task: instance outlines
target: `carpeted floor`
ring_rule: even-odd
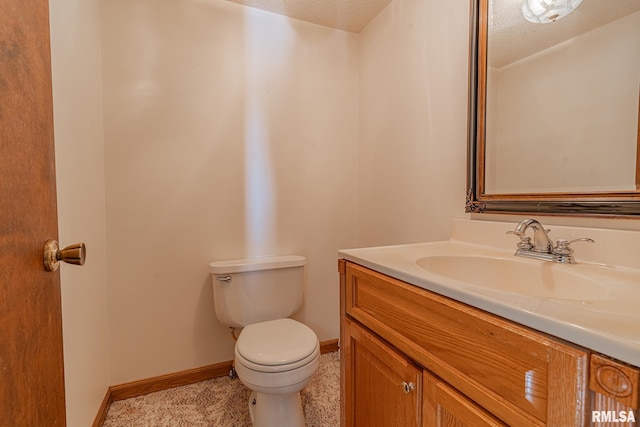
[[[222,377],[194,384],[153,393],[112,403],[103,426],[108,427],[172,427],[176,426],[247,427],[251,426],[248,410],[248,403],[250,392],[239,380]],[[321,363],[318,372],[309,384],[301,391],[301,395],[307,427],[333,427],[339,425],[339,352],[333,352],[321,355]]]

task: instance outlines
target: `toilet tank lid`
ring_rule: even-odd
[[[261,257],[242,259],[218,261],[210,263],[210,272],[213,274],[226,274],[242,272],[255,271],[274,269],[304,266],[306,263],[306,257],[295,255],[288,256],[283,256]]]

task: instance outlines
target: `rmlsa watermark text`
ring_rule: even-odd
[[[636,421],[634,411],[630,410],[626,411],[592,411],[591,416],[591,422],[618,422],[623,423]]]

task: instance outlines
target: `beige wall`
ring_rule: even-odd
[[[59,226],[59,240],[62,245],[85,241],[88,250],[87,261],[84,267],[63,265],[61,269],[67,422],[68,427],[85,427],[91,425],[109,384],[109,366],[107,336],[105,181],[102,115],[102,84],[99,7],[99,0],[58,0],[50,2],[52,65]]]
[[[468,70],[468,45],[469,3],[464,1],[395,0],[361,33],[360,130],[358,231],[358,244],[363,246],[447,239],[452,217],[464,217],[466,161]]]
[[[305,23],[223,1],[111,0],[102,3],[108,252],[109,314],[111,383],[116,384],[233,359],[233,343],[226,328],[217,321],[213,308],[209,261],[278,254],[301,254],[308,258],[305,305],[297,317],[313,328],[321,341],[339,337],[336,251],[356,244],[358,65],[358,36]]]
[[[232,359],[232,345],[225,330],[213,316],[207,263],[216,259],[279,253],[301,253],[309,258],[305,307],[297,317],[312,326],[322,340],[338,337],[338,301],[335,253],[340,248],[447,236],[450,216],[462,213],[466,104],[466,8],[452,6],[436,13],[460,14],[454,31],[443,22],[428,31],[401,33],[415,9],[421,11],[413,25],[429,21],[421,2],[395,0],[400,6],[386,12],[360,37],[221,2],[103,2],[101,24],[95,2],[52,3],[52,30],[61,241],[87,241],[90,262],[82,269],[63,270],[65,352],[69,425],[86,425],[95,414],[108,385]],[[377,193],[383,203],[396,200],[397,186],[408,186],[403,194],[424,193],[400,205],[412,211],[393,218],[393,209],[356,219],[358,185],[363,186],[363,213],[373,205]],[[395,83],[374,69],[387,61],[374,50],[375,37],[383,36],[390,26],[398,34],[384,48],[403,52]],[[388,167],[387,154],[398,148],[407,164],[397,161],[389,178],[402,171],[401,178],[383,187],[373,169]],[[376,109],[386,109],[385,95],[398,103],[386,118],[389,147],[377,149],[386,140],[375,135]],[[100,65],[100,23],[103,29],[106,150],[102,141]],[[457,46],[449,52],[419,38],[444,29]],[[438,172],[429,169],[445,162],[460,172],[446,171],[458,193],[436,183]],[[360,102],[360,92],[400,83],[401,92],[381,92]],[[426,85],[422,72],[445,78],[446,85]],[[109,277],[109,347],[107,351],[105,292]],[[361,51],[367,62],[360,73],[360,38],[369,45]],[[108,274],[105,265],[106,220],[109,229]],[[453,77],[438,68],[438,61],[448,70],[463,67]],[[435,195],[429,196],[421,180],[426,177]],[[443,138],[450,147],[437,149],[437,139]],[[430,90],[436,93],[423,103],[421,95]],[[432,197],[446,201],[436,206],[427,202]],[[412,82],[422,86],[420,92],[411,91]],[[412,57],[415,49],[425,49],[422,56]],[[366,173],[357,175],[361,159]]]

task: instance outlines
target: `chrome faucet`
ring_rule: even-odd
[[[553,248],[553,244],[546,233],[551,230],[546,230],[536,219],[528,219],[519,223],[512,233],[520,237],[525,236],[525,233],[528,228],[532,228],[534,231],[533,245],[529,250],[542,253],[550,253]]]
[[[520,222],[516,227],[514,231],[508,231],[507,234],[514,234],[520,238],[515,255],[520,256],[548,261],[573,264],[575,260],[573,256],[573,249],[570,244],[577,241],[585,241],[594,243],[594,240],[587,238],[580,238],[568,241],[560,238],[555,245],[547,234],[550,230],[544,228],[536,219],[528,219]],[[532,242],[530,237],[526,236],[526,230],[531,227],[534,233]]]

